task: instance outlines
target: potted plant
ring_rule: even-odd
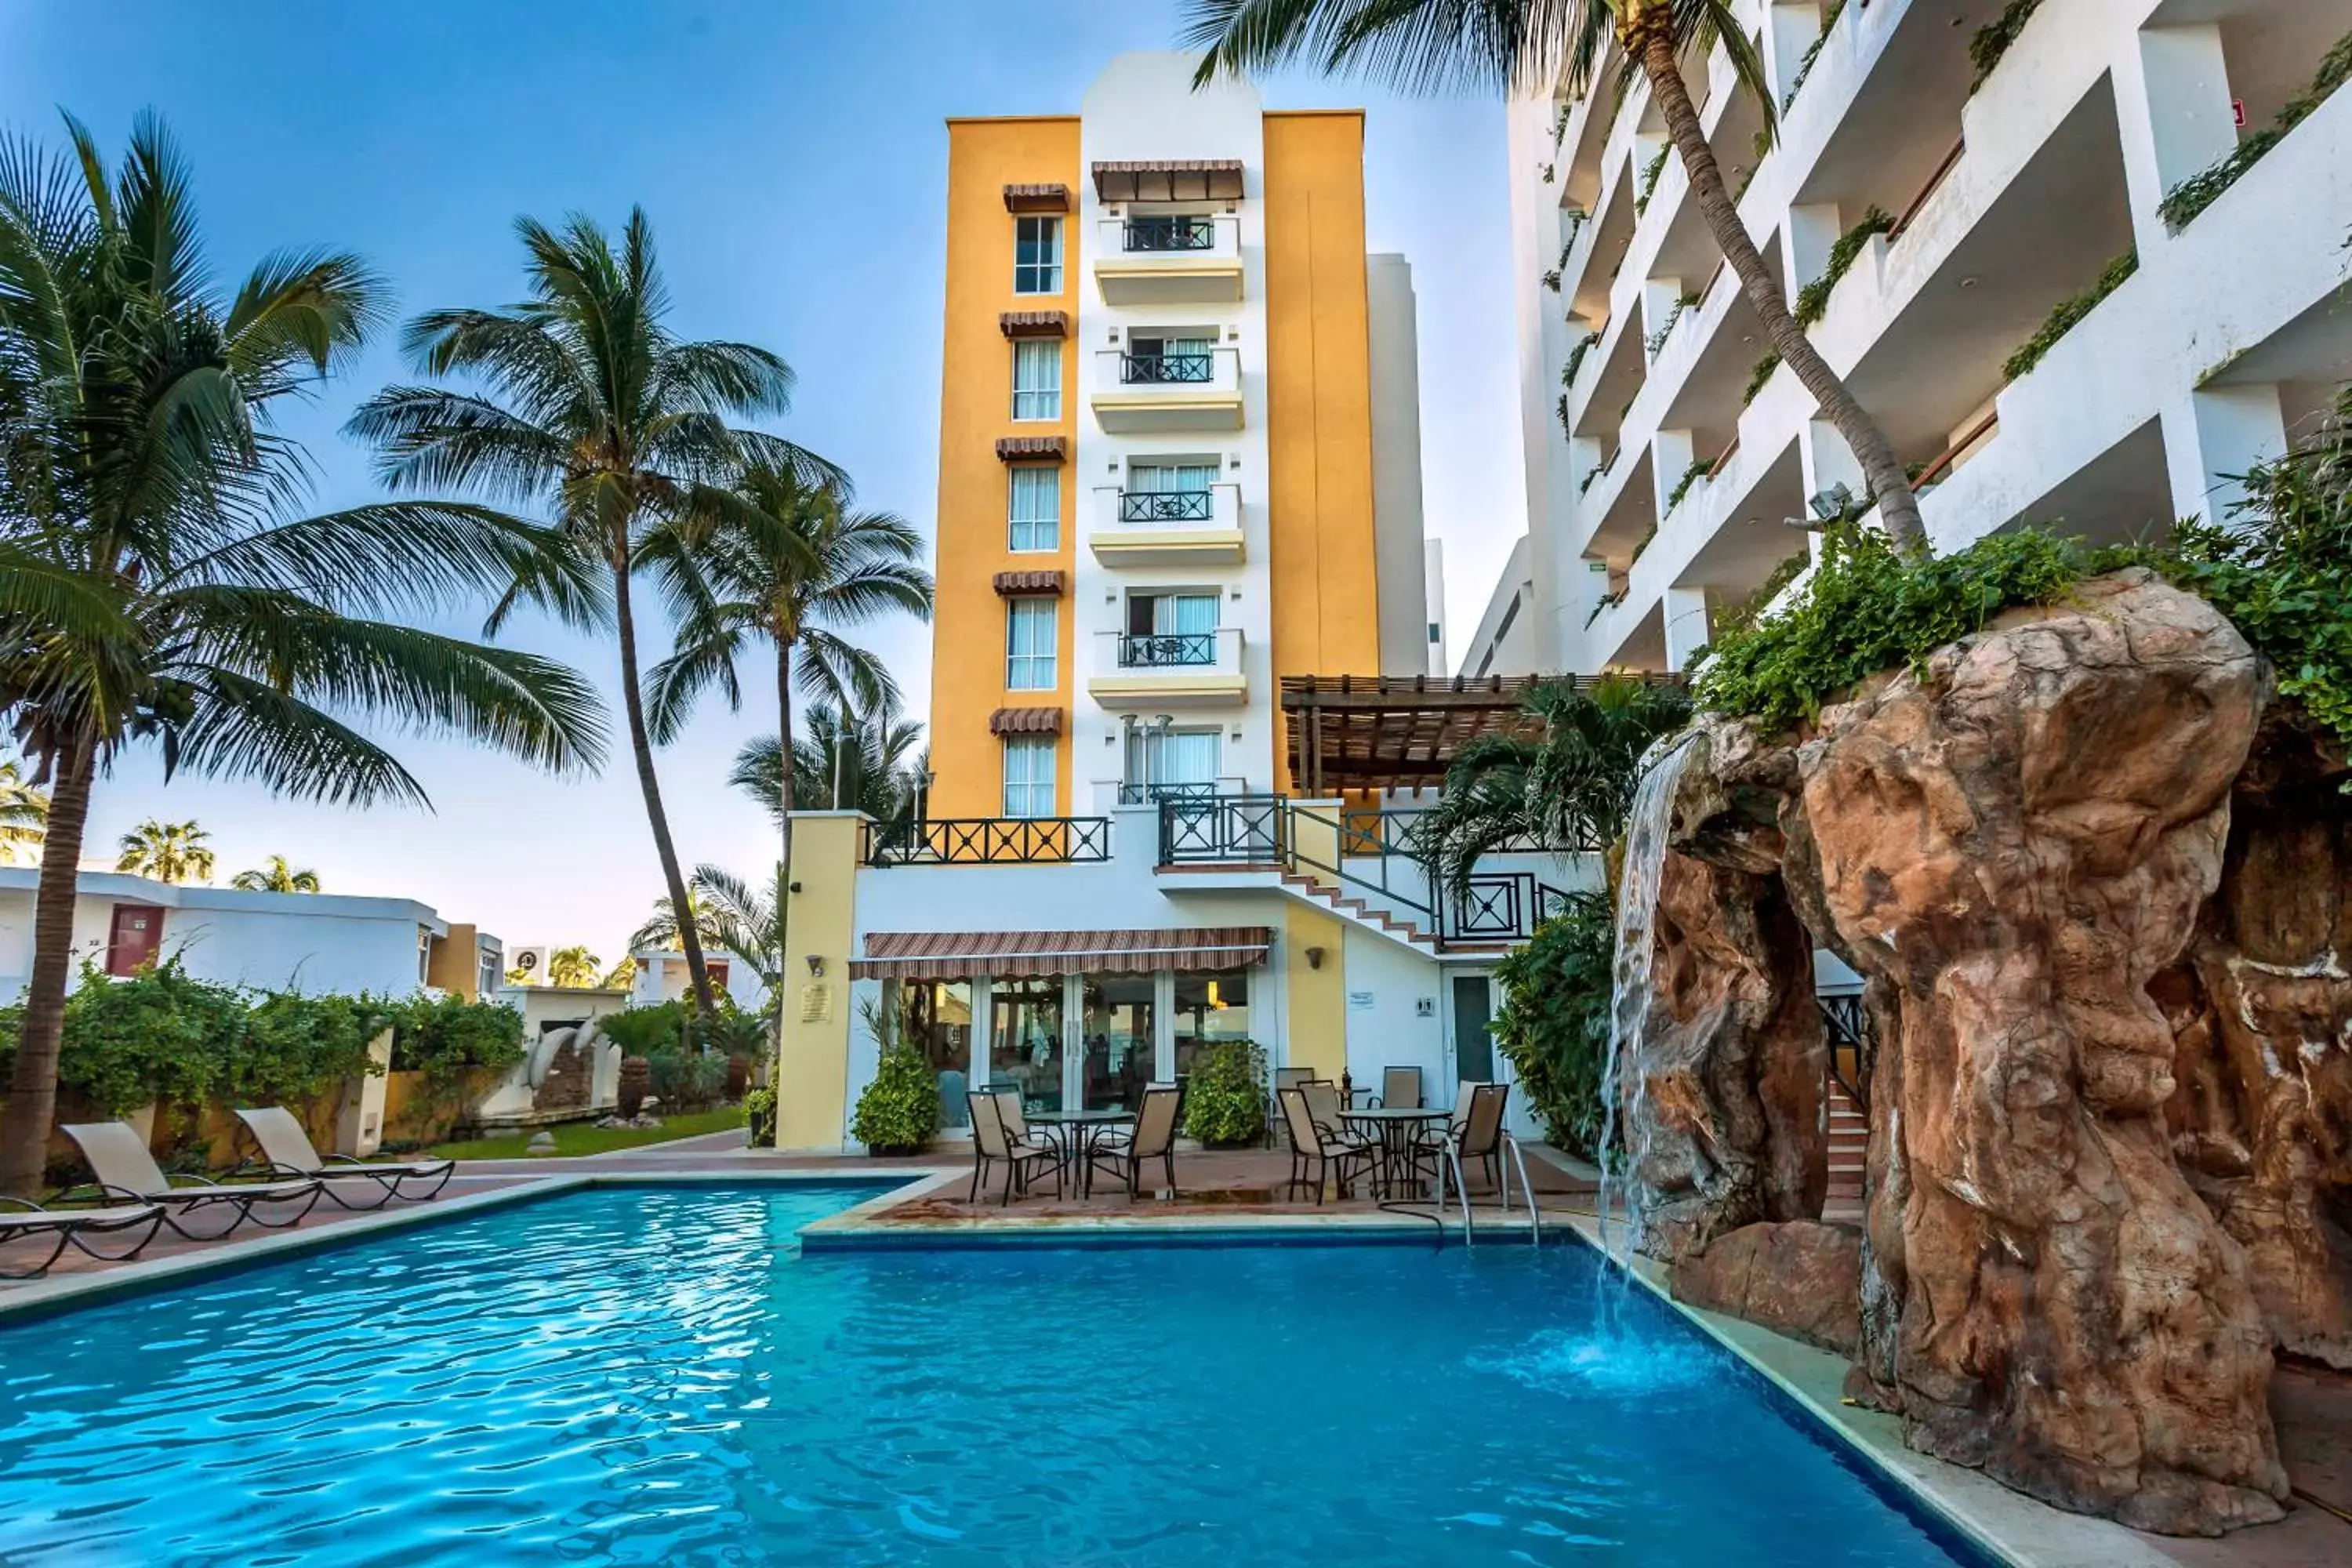
[[[1265,1131],[1266,1065],[1263,1050],[1252,1040],[1235,1039],[1202,1047],[1195,1057],[1186,1083],[1184,1132],[1208,1148],[1233,1148],[1256,1143]]]
[[[748,1091],[742,1102],[751,1146],[755,1149],[771,1147],[774,1143],[777,1121],[777,1105],[775,1091],[767,1088]]]
[[[938,1083],[925,1052],[908,1043],[887,1046],[880,1058],[876,1077],[860,1096],[852,1122],[852,1134],[875,1156],[903,1156],[919,1152],[938,1131],[940,1112]]]

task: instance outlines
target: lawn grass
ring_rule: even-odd
[[[570,1157],[598,1154],[725,1131],[744,1126],[742,1108],[730,1104],[708,1110],[666,1117],[661,1127],[602,1129],[586,1121],[497,1136],[440,1144],[425,1152],[431,1157],[467,1160],[524,1159],[530,1140],[542,1130],[552,1133],[556,1156]]]

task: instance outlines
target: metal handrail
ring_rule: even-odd
[[[1288,864],[1292,858],[1286,803],[1280,795],[1215,795],[1160,802],[1159,865],[1183,865]]]
[[[1205,633],[1123,635],[1118,639],[1118,663],[1120,668],[1204,667],[1215,664],[1215,633]]]
[[[1862,996],[1856,993],[1815,997],[1828,1037],[1827,1074],[1866,1115],[1869,1110],[1869,1093],[1875,1054],[1874,1028]]]
[[[1213,356],[1209,353],[1127,353],[1120,356],[1122,383],[1129,384],[1205,384],[1213,380]]]
[[[1100,862],[1110,858],[1110,819],[1107,817],[1037,817],[1034,818],[929,818],[866,826],[862,859],[872,867],[925,864],[954,865]]]
[[[1129,252],[1152,251],[1207,250],[1214,247],[1214,220],[1209,216],[1140,216],[1125,220],[1122,234],[1123,248]]]
[[[1213,496],[1207,489],[1167,491],[1122,491],[1119,496],[1118,519],[1122,523],[1210,521],[1213,514]]]

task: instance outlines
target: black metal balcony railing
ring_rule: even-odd
[[[1123,229],[1123,247],[1129,251],[1180,251],[1210,249],[1214,244],[1214,220],[1205,216],[1155,216],[1128,219]]]
[[[1212,666],[1215,661],[1215,634],[1212,633],[1129,635],[1118,639],[1118,665],[1124,668],[1181,668]]]
[[[1517,942],[1530,939],[1538,924],[1562,912],[1569,901],[1569,894],[1526,871],[1475,872],[1461,891],[1449,899],[1442,936],[1444,941],[1478,943]]]
[[[1118,787],[1118,800],[1121,805],[1158,804],[1211,799],[1218,794],[1218,787],[1213,782],[1150,783],[1122,782]]]
[[[1119,497],[1118,520],[1124,523],[1150,522],[1203,521],[1211,520],[1213,506],[1211,493],[1206,489],[1165,491],[1125,491]]]
[[[1121,380],[1126,384],[1205,384],[1213,380],[1213,354],[1206,353],[1132,353],[1121,355]]]
[[[867,829],[865,859],[876,867],[915,864],[952,865],[1096,862],[1110,858],[1110,823],[1108,817],[1025,818],[929,819],[871,825]]]
[[[1160,865],[1269,865],[1283,861],[1287,839],[1286,802],[1278,795],[1212,795],[1161,803]]]

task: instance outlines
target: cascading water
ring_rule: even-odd
[[[1621,1268],[1604,1271],[1601,1307],[1604,1320],[1612,1314],[1612,1292],[1622,1292],[1633,1252],[1643,1241],[1642,1190],[1637,1173],[1647,1152],[1650,1124],[1644,1113],[1646,1078],[1635,1065],[1652,999],[1654,919],[1675,796],[1690,755],[1691,731],[1661,741],[1648,755],[1632,804],[1617,895],[1610,1035],[1601,1083],[1604,1120],[1598,1158],[1600,1179],[1597,1206],[1601,1247]]]

